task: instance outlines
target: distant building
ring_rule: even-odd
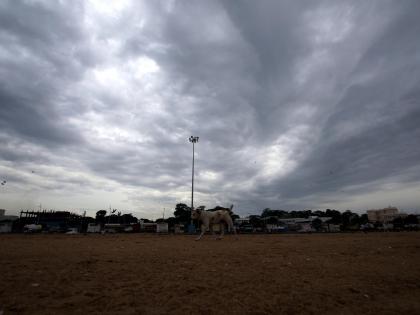
[[[161,223],[156,223],[156,232],[159,233],[167,234],[169,232],[168,223],[164,222],[159,222]]]
[[[153,232],[155,233],[157,229],[157,225],[156,223],[146,222],[142,221],[144,220],[140,220],[140,231],[145,232]]]
[[[235,224],[238,225],[247,224],[251,223],[249,221],[249,217],[247,218],[236,218],[234,221]]]
[[[45,230],[52,232],[64,232],[68,230],[68,228],[75,227],[79,225],[81,216],[67,211],[55,211],[51,210],[49,211],[45,210],[41,211],[29,211],[31,210],[23,211],[23,209],[20,213],[20,220],[22,224],[29,224],[42,225]]]
[[[381,222],[383,223],[392,222],[395,218],[408,216],[404,213],[400,213],[397,207],[387,207],[387,208],[372,210],[367,210],[367,214],[369,222]]]
[[[101,225],[99,224],[93,223],[89,223],[87,229],[87,233],[100,233],[101,231]]]
[[[11,233],[12,231],[12,226],[13,226],[12,222],[1,222],[0,220],[0,233]]]
[[[311,226],[312,220],[311,218],[284,218],[278,220],[280,225],[287,227],[288,232],[289,231],[299,231],[309,229],[307,228]]]
[[[184,225],[180,224],[175,224],[174,227],[174,233],[177,234],[183,234],[184,232]]]
[[[5,209],[0,209],[0,221],[13,221],[19,218],[18,216],[14,215],[5,215],[6,211]]]
[[[341,231],[340,225],[338,224],[326,224],[325,231],[327,232],[336,233]]]
[[[18,216],[10,215],[5,215],[6,211],[7,210],[1,209],[0,209],[0,233],[8,233],[12,232],[13,222],[19,218]]]

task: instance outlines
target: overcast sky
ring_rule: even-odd
[[[200,136],[196,149],[195,204],[209,207],[233,204],[240,215],[259,212],[264,208],[292,210],[332,208],[357,211],[394,205],[405,211],[420,211],[420,1],[265,1],[54,1],[4,1],[0,1],[0,180],[7,180],[0,188],[0,207],[13,212],[23,208],[71,209],[78,213],[86,209],[91,216],[99,209],[117,208],[141,217],[158,218],[165,208],[167,217],[178,202],[190,203],[192,145],[187,141],[190,135]]]

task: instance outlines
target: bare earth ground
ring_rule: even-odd
[[[163,236],[139,234],[121,235],[0,235],[0,314],[114,314],[325,314],[420,314],[420,233],[416,232],[403,233],[280,235],[240,235],[237,242],[232,235],[221,241],[215,241],[209,235],[199,242],[193,242],[194,236]]]

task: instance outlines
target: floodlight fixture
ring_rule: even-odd
[[[199,137],[195,136],[190,136],[189,141],[194,144],[195,143],[197,143],[199,139]]]

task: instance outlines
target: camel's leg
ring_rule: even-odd
[[[236,227],[235,227],[231,218],[230,216],[226,221],[228,221],[225,223],[227,223],[229,227],[233,232],[235,236],[236,239],[238,239],[237,233],[236,231]]]
[[[213,227],[213,224],[210,224],[209,229],[213,237],[216,237]]]
[[[203,223],[201,226],[201,232],[199,236],[195,239],[196,241],[200,240],[206,231],[207,229],[207,225],[206,227]]]
[[[220,239],[219,240],[223,238],[225,230],[225,226],[224,222],[221,222],[220,225],[220,234],[218,238],[216,239]]]

